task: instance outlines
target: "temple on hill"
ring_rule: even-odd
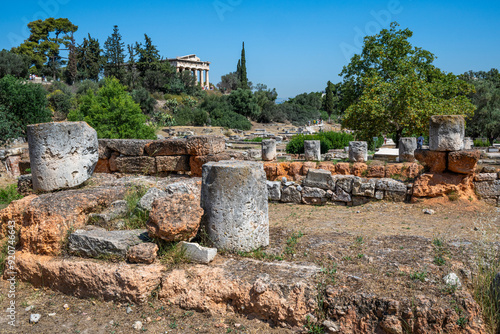
[[[167,59],[172,66],[176,67],[176,72],[191,71],[196,79],[197,85],[198,83],[203,87],[209,87],[209,69],[210,62],[206,61],[202,61],[194,54],[184,56]]]

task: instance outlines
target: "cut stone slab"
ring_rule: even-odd
[[[350,142],[349,143],[349,161],[352,162],[366,162],[368,159],[368,146],[367,142],[363,141],[352,141]]]
[[[327,202],[327,191],[324,190],[319,188],[304,187],[302,191],[302,202],[306,204],[313,205],[321,205]]]
[[[141,263],[150,264],[154,262],[157,256],[158,246],[154,243],[149,242],[145,242],[130,247],[127,252],[127,260],[131,263]]]
[[[68,188],[76,187],[90,178],[98,161],[98,143],[96,131],[84,122],[59,122],[55,123],[51,122],[32,125],[28,125],[27,131],[33,186],[34,191],[40,191],[45,192]]]
[[[433,151],[429,150],[417,149],[414,153],[416,159],[429,169],[429,172],[434,173],[440,173],[445,171],[447,167],[447,153],[445,152]]]
[[[128,203],[124,200],[117,200],[119,201],[112,202],[109,207],[104,210],[100,213],[93,213],[89,214],[88,222],[94,225],[101,225],[105,224],[114,219],[119,218],[123,218],[128,212]]]
[[[462,151],[450,152],[448,155],[448,170],[456,173],[465,174],[472,174],[475,170],[480,157],[480,152],[477,150],[460,150]]]
[[[263,140],[262,143],[262,160],[267,161],[271,161],[276,159],[276,141],[273,139],[269,139],[267,140]]]
[[[489,197],[493,197],[500,196],[500,180],[494,180],[496,181],[475,182],[474,185],[476,193],[480,196],[485,198]]]
[[[190,155],[183,155],[181,156],[160,156],[156,157],[156,167],[158,172],[163,172],[186,171],[190,171]]]
[[[274,201],[280,201],[281,199],[281,182],[279,181],[266,181],[266,183],[268,191],[268,199]]]
[[[458,151],[463,149],[464,145],[464,135],[465,121],[462,115],[437,115],[435,116],[431,116],[430,120],[429,141],[429,149],[432,151]]]
[[[180,138],[178,139],[174,139],[156,140],[146,145],[144,149],[147,154],[152,157],[159,156],[182,155],[188,155],[187,143],[187,139]]]
[[[356,176],[350,175],[334,175],[333,177],[336,187],[336,188],[340,188],[346,192],[349,193],[353,192],[352,191],[353,181],[355,177]]]
[[[393,192],[401,192],[406,193],[407,187],[407,186],[404,182],[388,178],[384,178],[376,181],[376,188],[377,190],[381,190]]]
[[[222,153],[225,149],[225,136],[217,136],[203,135],[201,136],[192,136],[187,139],[187,154],[195,156],[201,156]]]
[[[375,190],[376,180],[372,179],[367,179],[358,177],[354,177],[353,184],[352,195],[357,196],[375,197]]]
[[[210,162],[203,165],[202,180],[201,204],[205,212],[203,224],[210,240],[212,241],[215,247],[233,251],[249,251],[269,245],[268,191],[267,193],[266,176],[262,163],[246,161],[223,161],[219,162]]]
[[[200,246],[199,244],[186,242],[179,242],[179,247],[181,247],[184,256],[191,262],[202,263],[207,264],[211,262],[215,257],[217,253],[217,248],[211,248]]]
[[[304,148],[305,160],[308,161],[320,161],[321,159],[321,142],[318,140],[305,140],[304,143]]]
[[[164,197],[168,196],[166,192],[154,187],[151,187],[139,201],[138,203],[138,207],[143,210],[151,211],[153,202],[158,198]]]
[[[301,203],[301,194],[299,190],[297,190],[297,187],[293,186],[289,186],[282,189],[281,197],[281,201],[285,203]]]
[[[144,156],[144,147],[148,144],[152,142],[152,140],[132,139],[98,139],[99,147],[99,159],[109,159],[112,152],[117,152],[124,156]]]
[[[385,191],[385,195],[384,198],[389,201],[398,202],[404,202],[406,199],[406,190],[405,192],[389,191]]]
[[[309,169],[306,177],[303,181],[302,185],[306,187],[319,188],[327,190],[333,190],[335,184],[331,172],[326,170],[318,169]]]
[[[404,137],[399,139],[399,162],[411,162],[415,161],[414,151],[417,149],[417,142],[415,137]]]
[[[190,165],[191,175],[193,176],[202,177],[202,166],[206,163],[212,161],[214,162],[226,160],[245,160],[244,154],[240,152],[223,152],[221,153],[202,156],[190,156]]]
[[[69,250],[73,253],[90,257],[97,257],[103,255],[117,255],[125,258],[128,248],[132,246],[148,240],[147,234],[147,230],[144,229],[130,230],[108,231],[103,228],[95,228],[90,230],[77,230],[69,236]]]
[[[156,162],[155,158],[146,156],[132,157],[121,156],[116,158],[116,166],[118,171],[122,173],[133,174],[146,174],[151,175],[156,174]]]
[[[498,177],[497,173],[480,173],[474,175],[474,181],[478,182],[487,181],[495,181]]]
[[[332,201],[339,202],[343,202],[347,203],[352,201],[352,199],[351,194],[340,187],[337,187],[334,192],[333,190],[332,197]],[[352,179],[351,182],[352,184]]]

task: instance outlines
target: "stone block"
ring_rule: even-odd
[[[336,191],[333,191],[331,199],[336,202],[343,202],[347,203],[352,201],[352,199],[351,194],[340,187],[337,186],[335,190]]]
[[[25,174],[27,175],[22,175],[18,177],[17,188],[18,192],[23,195],[26,196],[32,193],[33,191],[32,179],[32,175],[30,174]]]
[[[381,165],[370,165],[368,168],[367,177],[372,178],[383,178],[385,175],[385,166]]]
[[[432,151],[455,151],[462,150],[464,145],[464,135],[465,121],[462,115],[437,115],[435,116],[431,116],[430,120],[429,141],[429,149]]]
[[[321,159],[321,142],[318,140],[305,140],[304,143],[304,148],[305,160],[308,161],[320,161]]]
[[[276,141],[273,139],[269,139],[267,140],[263,140],[262,143],[262,160],[267,161],[271,161],[276,159]]]
[[[305,204],[316,205],[320,205],[326,203],[327,199],[327,193],[324,189],[316,188],[304,187],[302,191],[302,202]]]
[[[494,180],[496,181],[475,182],[474,184],[476,193],[480,196],[483,197],[493,197],[500,196],[500,180]]]
[[[213,242],[215,247],[225,249],[229,251],[249,251],[269,245],[268,192],[266,182],[266,176],[262,163],[246,161],[221,161],[219,162],[210,162],[203,165],[202,178],[201,205],[205,211],[203,224],[209,238]]]
[[[456,173],[463,174],[472,174],[475,170],[480,157],[480,152],[477,150],[463,150],[461,151],[450,152],[448,155],[448,170]]]
[[[195,156],[201,156],[221,153],[225,151],[225,138],[222,136],[213,136],[206,135],[202,136],[194,136],[188,137],[187,142],[187,154]]]
[[[473,144],[473,139],[469,137],[465,137],[464,140],[464,148],[465,150],[469,150],[473,149],[474,143]]]
[[[126,201],[122,200],[118,200],[111,203],[109,207],[108,207],[100,213],[93,213],[89,214],[88,219],[88,223],[94,225],[103,225],[114,219],[119,218],[123,218],[128,212],[128,205]]]
[[[157,172],[165,172],[190,171],[190,155],[183,155],[181,156],[158,156],[154,159],[156,159],[156,166]]]
[[[130,247],[127,252],[127,258],[128,262],[133,263],[139,263],[150,264],[154,262],[157,256],[158,246],[154,243],[149,242],[145,242]]]
[[[399,139],[399,162],[413,162],[415,159],[414,152],[417,148],[417,142],[415,137],[404,137]]]
[[[497,172],[497,168],[492,166],[485,166],[481,168],[481,173],[495,173]]]
[[[207,264],[211,262],[215,257],[217,253],[217,248],[213,248],[203,247],[196,243],[189,243],[184,241],[179,243],[179,248],[180,246],[185,258],[186,258],[191,262]]]
[[[349,163],[340,163],[336,164],[336,174],[343,175],[350,175],[351,173],[351,168]]]
[[[118,168],[116,160],[119,156],[119,153],[117,152],[113,152],[110,157],[109,160],[109,170],[112,172],[118,172]]]
[[[393,192],[406,192],[407,188],[407,185],[401,181],[396,180],[388,178],[384,178],[376,181],[376,188],[377,190],[381,190]]]
[[[330,171],[319,169],[310,169],[307,174],[306,178],[303,181],[303,186],[310,187],[319,188],[327,190],[329,189],[332,191],[335,185]]]
[[[352,205],[354,206],[358,206],[363,205],[369,203],[371,199],[370,197],[358,196],[352,196]]]
[[[133,174],[140,174],[153,175],[157,173],[156,166],[156,161],[154,157],[143,156],[141,157],[133,157],[121,156],[116,158],[116,165],[117,171],[122,173]]]
[[[364,162],[368,161],[368,147],[367,142],[363,141],[352,141],[350,142],[349,143],[349,161],[352,162]]]
[[[375,196],[375,187],[376,181],[373,179],[367,179],[358,177],[354,177],[353,182],[352,195],[356,196],[373,197]]]
[[[394,191],[385,191],[385,195],[384,196],[385,200],[396,202],[404,202],[406,199],[406,195],[407,195],[406,191],[402,192]]]
[[[474,175],[474,181],[476,182],[491,181],[495,181],[498,177],[497,173],[480,173]]]
[[[280,201],[281,199],[281,182],[277,181],[266,181],[266,183],[268,191],[268,199],[272,201]]]
[[[94,173],[111,173],[111,171],[108,159],[103,159],[99,158],[99,159],[94,170]]]
[[[211,162],[215,162],[234,159],[235,160],[244,160],[244,155],[239,152],[223,152],[221,153],[202,156],[190,156],[190,165],[191,175],[193,176],[202,177],[202,166],[206,163]],[[276,164],[271,164],[275,167]],[[267,174],[267,168],[266,171]]]
[[[90,230],[77,230],[68,237],[68,247],[71,252],[89,257],[96,257],[104,255],[117,255],[125,258],[127,251],[129,247],[144,242],[147,238],[146,230],[142,229],[134,230],[108,231],[103,228],[95,228]]]
[[[434,173],[440,173],[445,171],[447,167],[447,153],[445,152],[432,151],[430,150],[417,149],[414,153],[416,159],[425,166],[429,168],[429,172]]]
[[[98,161],[98,144],[96,131],[84,122],[60,122],[56,123],[45,123],[32,125],[28,125],[27,130],[32,176],[33,174],[33,187],[35,191],[43,191],[43,192],[75,187],[81,184],[90,178]]]
[[[144,149],[146,153],[150,156],[154,157],[159,156],[182,155],[187,155],[188,153],[187,143],[187,139],[183,138],[177,138],[173,139],[156,140],[152,142],[145,145]]]
[[[281,197],[281,201],[287,203],[301,203],[301,199],[302,197],[300,192],[297,188],[293,186],[289,186],[282,189]]]
[[[382,200],[384,197],[384,191],[380,190],[376,190],[375,193],[375,198],[378,200]]]
[[[167,196],[167,193],[157,188],[153,187],[149,189],[139,201],[137,205],[140,209],[149,211],[152,209],[152,205],[154,201],[158,198],[165,197]]]
[[[112,152],[117,152],[124,156],[144,156],[144,147],[148,144],[154,141],[151,140],[133,139],[98,139],[98,145],[99,159],[109,159]]]
[[[334,175],[333,177],[334,183],[335,181],[336,188],[340,188],[347,192],[347,193],[351,193],[352,189],[353,181],[355,177],[351,175],[344,175],[346,176],[340,175]]]

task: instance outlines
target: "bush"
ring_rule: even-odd
[[[11,184],[4,188],[0,188],[0,206],[5,206],[9,204],[13,201],[16,200],[23,198],[23,196],[22,195],[18,193],[16,184]]]
[[[480,139],[477,139],[473,141],[474,145],[474,147],[489,147],[490,145],[489,141],[484,141]]]
[[[157,101],[150,94],[145,88],[141,87],[137,89],[136,89],[131,92],[131,95],[135,102],[140,105],[140,107],[143,113],[148,114],[152,114],[154,110],[154,108],[157,103]]]
[[[208,115],[206,111],[196,108],[195,110],[189,107],[185,106],[178,109],[178,111],[174,113],[175,123],[180,126],[202,126],[208,123]]]
[[[116,78],[106,78],[104,86],[100,88],[95,95],[90,89],[80,100],[79,108],[70,112],[68,116],[68,120],[73,121],[79,121],[83,120],[96,130],[99,138],[124,139],[155,139],[156,135],[153,127],[146,125],[146,117],[141,111],[140,107],[126,91],[124,86],[120,84]]]
[[[321,144],[321,154],[327,153],[331,149],[341,149],[349,145],[349,141],[353,141],[354,139],[352,135],[350,134],[335,132],[325,132],[312,135],[303,135],[301,134],[293,136],[289,142],[286,147],[286,152],[292,154],[304,154],[304,140],[320,140]]]

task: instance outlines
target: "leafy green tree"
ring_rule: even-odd
[[[55,121],[60,121],[66,119],[68,114],[71,109],[76,107],[76,100],[75,95],[72,91],[70,87],[62,82],[56,81],[47,87],[48,94],[47,95],[48,107],[53,113]]]
[[[77,31],[78,27],[70,22],[67,18],[47,18],[45,21],[37,20],[29,23],[28,27],[30,31],[30,36],[19,46],[12,49],[15,53],[28,56],[31,61],[31,65],[35,67],[30,72],[40,75],[45,74],[50,74],[55,78],[59,76],[59,67],[65,63],[60,55],[60,47],[63,46],[68,49],[71,43],[73,33]]]
[[[127,71],[125,79],[125,81],[127,85],[131,89],[135,88],[138,85],[139,81],[139,76],[140,76],[136,66],[136,60],[135,58],[137,54],[136,53],[135,48],[133,45],[129,44],[127,47],[129,55],[129,57],[127,65]]]
[[[37,84],[27,83],[21,79],[17,79],[10,74],[0,79],[0,142],[3,143],[8,139],[26,135],[26,125],[47,122],[51,122],[51,113],[47,106],[46,92],[42,86]]]
[[[302,106],[308,107],[313,109],[320,110],[322,106],[322,94],[318,92],[313,92],[309,93],[304,93],[300,94],[293,98],[291,98],[284,103],[292,104],[296,104]]]
[[[153,114],[154,108],[157,103],[157,102],[144,87],[140,87],[138,88],[133,90],[131,94],[135,102],[139,104],[143,113],[148,114]]]
[[[136,139],[155,139],[155,129],[145,124],[147,120],[145,115],[141,111],[139,104],[135,103],[131,95],[127,93],[124,86],[115,78],[106,78],[104,85],[94,94],[92,90],[88,90],[86,94],[80,98],[79,108],[71,111],[68,116],[68,120],[73,121],[79,121],[83,120],[96,130],[99,138],[110,138],[117,139],[121,138]]]
[[[255,97],[249,89],[243,89],[239,88],[238,90],[232,91],[228,98],[229,102],[232,106],[233,110],[237,113],[249,118],[253,120],[258,120],[261,112],[260,108]]]
[[[103,69],[103,61],[101,53],[102,51],[98,39],[92,38],[88,33],[88,38],[84,38],[82,43],[75,50],[76,54],[77,72],[77,80],[92,80],[96,82],[99,80],[99,76]]]
[[[473,116],[467,119],[466,135],[473,137],[487,137],[491,145],[493,145],[494,140],[500,136],[500,72],[496,69],[492,69],[487,72],[482,71],[476,72],[470,71],[460,76],[462,79],[475,86],[475,92],[469,95],[472,102],[477,108]]]
[[[104,75],[107,77],[114,77],[121,81],[124,79],[125,73],[124,61],[125,61],[124,47],[124,43],[122,42],[122,38],[117,25],[115,25],[113,29],[113,33],[108,38],[104,44]]]
[[[11,75],[16,77],[25,78],[29,75],[29,66],[30,60],[28,56],[24,55],[19,55],[15,53],[6,50],[2,50],[0,53],[0,78],[1,78],[7,75]]]
[[[217,86],[219,90],[225,93],[229,93],[234,90],[238,89],[239,85],[239,80],[237,72],[231,72],[221,77],[221,82],[218,83]]]
[[[73,85],[76,79],[77,75],[77,67],[76,50],[75,41],[72,33],[71,38],[71,44],[69,45],[69,49],[68,60],[67,65],[64,71],[64,75],[66,83],[70,84],[68,85]]]
[[[259,107],[261,111],[258,121],[266,123],[267,122],[272,122],[273,120],[272,112],[278,95],[275,88],[271,89],[273,90],[267,88],[267,85],[260,83],[256,85],[254,94],[256,102]]]
[[[428,123],[430,116],[443,114],[471,116],[475,108],[466,96],[473,91],[473,87],[451,74],[445,74],[433,65],[434,55],[428,51],[412,46],[408,40],[413,34],[409,29],[397,30],[398,23],[393,22],[390,30],[384,29],[377,35],[365,37],[362,53],[353,56],[350,62],[340,74],[344,75],[345,91],[344,105],[349,105],[344,115],[343,126],[357,131],[362,138],[370,138],[382,133],[393,134],[397,144],[400,137],[428,132]]]
[[[227,128],[245,130],[250,130],[252,126],[251,122],[245,117],[233,111],[232,107],[228,100],[228,96],[220,96],[212,95],[206,97],[200,105],[200,109],[205,110],[209,115],[209,124],[213,126],[219,126]]]

